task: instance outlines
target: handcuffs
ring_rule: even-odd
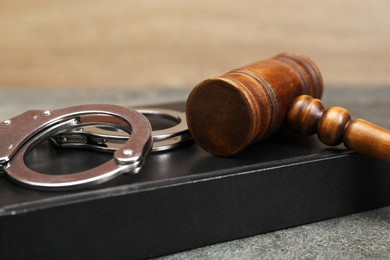
[[[115,105],[99,104],[83,105],[53,110],[33,110],[27,111],[11,119],[0,122],[0,172],[4,172],[10,179],[26,187],[41,190],[66,190],[79,188],[104,182],[124,173],[138,173],[141,169],[147,156],[151,152],[163,151],[178,147],[192,141],[186,122],[185,113],[168,109],[152,108],[146,108],[137,110]],[[48,138],[53,144],[59,147],[68,147],[86,149],[92,149],[105,152],[113,152],[113,158],[97,167],[76,173],[54,175],[37,172],[29,168],[25,163],[25,156],[40,143]],[[171,121],[176,125],[164,129],[152,131],[151,123],[146,117],[157,117]]]

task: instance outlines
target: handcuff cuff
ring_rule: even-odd
[[[11,119],[0,122],[0,172],[4,172],[10,179],[23,186],[34,189],[43,190],[64,190],[75,189],[102,183],[125,173],[138,173],[141,169],[147,156],[151,152],[156,152],[168,150],[178,147],[192,141],[186,122],[185,113],[168,109],[152,108],[146,108],[137,110],[115,105],[97,104],[93,105],[83,105],[53,110],[33,110],[27,111]],[[25,164],[25,156],[40,143],[48,138],[55,146],[97,150],[105,152],[113,152],[113,158],[97,167],[76,173],[64,174],[46,174],[34,171]],[[172,122],[176,125],[164,129],[152,131],[152,126],[147,117],[159,117]]]

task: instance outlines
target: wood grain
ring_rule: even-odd
[[[362,0],[296,1],[209,1],[203,0],[192,2],[175,0],[163,1],[133,1],[117,0],[113,2],[100,0],[59,1],[39,0],[34,1],[20,0],[1,0],[0,8],[0,88],[21,87],[100,87],[173,88],[192,87],[205,78],[221,74],[230,69],[257,60],[266,58],[282,51],[299,51],[311,56],[320,68],[327,84],[361,85],[372,84],[390,85],[390,20],[388,16],[390,9],[390,1],[385,0],[367,1]]]
[[[267,137],[278,130],[284,119],[290,104],[298,96],[305,94],[320,98],[323,91],[323,83],[321,74],[316,66],[307,56],[297,53],[282,53],[274,57],[247,65],[231,71],[215,78],[211,78],[201,82],[191,91],[186,103],[186,114],[188,127],[193,137],[200,146],[207,151],[217,155],[226,156],[232,156],[242,151],[251,144]]]
[[[337,145],[343,142],[348,149],[363,154],[388,162],[390,162],[390,131],[367,121],[362,119],[358,119],[352,120],[349,111],[341,107],[331,107],[325,110],[321,101],[305,94],[296,98],[292,103],[287,115],[287,122],[291,129],[304,135],[308,135],[317,133],[319,139],[324,143],[332,146]]]

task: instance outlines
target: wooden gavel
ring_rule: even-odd
[[[386,161],[390,163],[390,131],[361,119],[352,120],[347,110],[340,107],[332,107],[326,110],[319,99],[323,92],[323,82],[321,74],[314,62],[304,55],[297,53],[282,53],[272,58],[254,63],[231,71],[219,77],[207,79],[200,83],[191,91],[186,104],[186,110],[187,122],[191,133],[199,145],[208,152],[223,156],[231,156],[240,152],[250,145],[274,133],[286,118],[291,129],[305,135],[317,133],[320,140],[327,145],[337,145],[343,142],[348,149]]]

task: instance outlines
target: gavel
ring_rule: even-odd
[[[286,120],[291,129],[304,135],[317,133],[319,140],[328,145],[337,145],[343,143],[350,150],[390,162],[390,131],[362,119],[351,120],[351,116],[346,109],[339,107],[333,107],[325,109],[320,100],[323,93],[323,81],[320,71],[314,62],[304,54],[286,52],[265,60],[235,69],[219,77],[207,79],[199,83],[191,92],[186,103],[186,113],[188,126],[193,137],[202,148],[211,153],[222,156],[232,156],[242,151],[250,145],[273,134],[282,124]]]

